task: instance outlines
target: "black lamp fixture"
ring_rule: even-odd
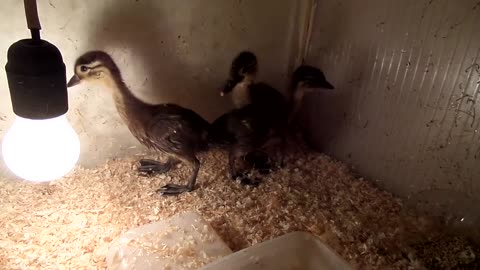
[[[8,48],[6,70],[13,111],[17,117],[10,128],[2,139],[2,149],[3,159],[8,168],[17,176],[26,180],[40,182],[55,180],[63,176],[73,168],[79,158],[80,150],[80,144],[78,136],[67,120],[65,115],[68,110],[68,99],[66,77],[66,69],[60,51],[52,44],[40,38],[40,32],[41,28],[37,11],[37,4],[35,0],[24,0],[24,4],[28,28],[31,33],[31,38],[17,41]]]
[[[66,81],[66,71],[60,51],[52,44],[40,38],[40,32],[41,28],[37,11],[36,0],[24,0],[25,11],[28,27],[31,32],[31,38],[17,41],[8,49],[6,69],[8,83],[14,113],[18,116],[30,119],[46,119],[56,117],[65,114],[68,110],[68,101]]]

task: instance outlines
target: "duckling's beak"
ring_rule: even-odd
[[[238,82],[236,82],[232,79],[228,79],[224,86],[222,88],[221,86],[220,95],[222,97],[227,95],[233,90],[235,86]]]
[[[72,87],[80,83],[81,82],[80,78],[76,75],[75,75],[68,81],[67,86],[68,88]]]

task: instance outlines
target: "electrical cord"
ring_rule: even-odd
[[[37,4],[36,0],[24,0],[24,4],[26,17],[27,21],[27,25],[30,30],[31,34],[33,40],[38,41],[41,39],[40,36],[41,25],[40,22],[37,9]]]

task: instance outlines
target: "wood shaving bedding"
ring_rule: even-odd
[[[418,269],[442,266],[449,268],[463,264],[465,268],[478,266],[480,250],[471,243],[442,233],[437,221],[415,213],[402,204],[401,200],[389,193],[380,190],[364,179],[354,177],[346,165],[321,154],[301,149],[290,153],[286,159],[286,167],[263,177],[263,183],[257,188],[243,186],[227,177],[227,153],[220,150],[213,150],[200,155],[202,165],[195,191],[175,197],[164,197],[153,192],[167,182],[185,183],[189,175],[189,167],[181,166],[164,175],[149,177],[139,176],[135,169],[138,159],[112,160],[94,169],[77,168],[63,179],[47,184],[33,184],[10,179],[0,179],[0,265],[6,269],[104,269],[106,252],[112,241],[131,228],[159,220],[187,210],[198,210],[234,251],[265,241],[292,231],[303,230],[318,235],[354,267],[360,269]],[[432,241],[440,243],[447,241],[450,245],[432,245]],[[451,245],[455,245],[457,252],[453,253]]]

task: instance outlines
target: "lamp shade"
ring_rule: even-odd
[[[17,41],[8,48],[6,70],[13,110],[16,115],[24,118],[37,120],[54,118],[64,114],[68,111],[68,98],[66,82],[66,71],[60,51],[52,44],[44,40],[25,39]]]

